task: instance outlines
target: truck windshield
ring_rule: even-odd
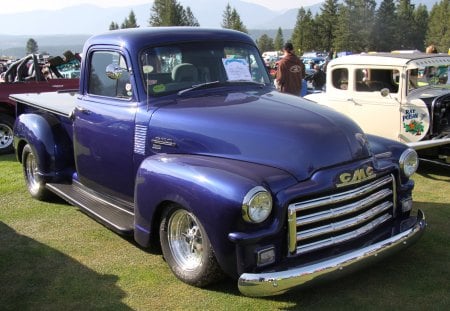
[[[418,88],[426,86],[436,86],[450,88],[450,82],[448,78],[450,67],[448,63],[447,65],[433,66],[420,67],[416,69],[408,69],[408,90],[411,91]]]
[[[270,84],[270,80],[266,69],[257,49],[253,46],[234,42],[230,43],[224,42],[198,42],[196,43],[185,43],[173,45],[153,47],[144,50],[140,55],[141,74],[147,94],[155,96],[165,95],[177,92],[200,85],[207,85],[212,87],[223,84],[214,82],[220,82],[227,83],[242,82]]]

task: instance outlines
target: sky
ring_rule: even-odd
[[[120,6],[124,6],[125,2],[122,0],[13,0],[2,4],[1,14],[12,14],[20,12],[31,11],[39,9],[55,9],[55,10],[84,3],[89,3],[101,7]],[[246,2],[255,3],[276,11],[293,8],[297,8],[300,6],[307,6],[321,1],[319,0],[240,0]],[[125,5],[133,5],[149,3],[149,0],[127,0]]]

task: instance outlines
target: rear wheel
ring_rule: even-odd
[[[38,168],[38,164],[34,153],[30,146],[26,145],[23,150],[22,155],[22,163],[25,180],[28,190],[32,197],[39,200],[43,200],[47,198],[50,192],[45,188],[45,183],[38,174],[39,169]]]
[[[217,262],[211,245],[208,237],[202,225],[194,214],[175,204],[170,206],[164,212],[160,226],[160,235],[162,252],[168,264],[172,271],[179,279],[188,284],[200,287],[205,286],[221,279],[223,274]]]
[[[14,119],[8,115],[0,114],[0,154],[5,154],[14,152],[13,151],[13,129]]]

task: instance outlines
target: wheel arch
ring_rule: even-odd
[[[182,155],[161,155],[152,156],[143,161],[137,173],[135,193],[135,241],[142,246],[147,247],[159,239],[158,232],[163,210],[170,204],[177,204],[194,214],[202,224],[209,238],[219,264],[226,273],[232,275],[236,268],[235,245],[228,237],[228,233],[238,230],[244,230],[252,225],[245,223],[242,216],[242,200],[249,190],[258,185],[263,185],[269,190],[274,188],[264,180],[270,174],[280,174],[279,170],[251,163],[234,160],[204,156]],[[257,231],[258,225],[253,225]]]
[[[51,115],[25,114],[21,114],[17,119],[14,126],[14,146],[16,154],[16,158],[21,162],[24,147],[29,144],[35,154],[39,169],[39,172],[46,181],[58,180],[62,178],[69,178],[72,174],[74,165],[73,154],[73,149],[71,140],[57,118]]]

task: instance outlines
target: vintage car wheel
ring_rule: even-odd
[[[5,154],[14,152],[13,151],[13,128],[14,120],[12,117],[5,115],[0,115],[0,154]]]
[[[25,180],[28,190],[32,197],[41,200],[47,199],[49,192],[45,187],[45,182],[43,182],[37,174],[38,170],[38,165],[34,154],[30,146],[26,145],[23,150],[22,155],[22,163]]]
[[[164,212],[160,226],[160,232],[161,246],[164,257],[172,271],[179,279],[188,284],[200,287],[205,286],[221,279],[222,273],[216,259],[208,237],[203,227],[195,215],[177,205],[171,205]]]

